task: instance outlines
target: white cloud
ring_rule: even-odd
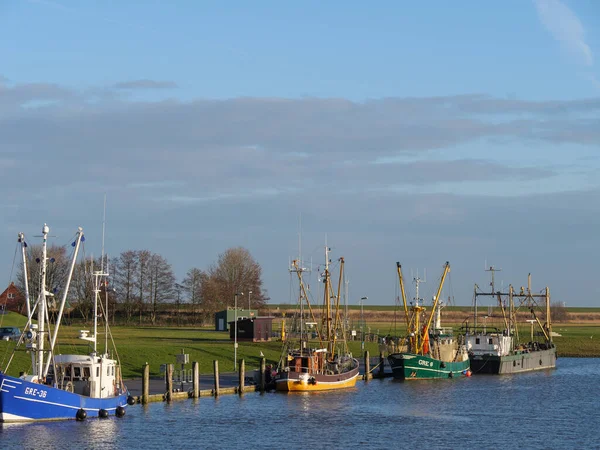
[[[575,14],[564,4],[557,0],[534,0],[540,21],[545,26],[555,39],[559,41],[564,48],[580,62],[587,66],[593,66],[593,55],[591,50],[585,39],[585,31],[581,22]]]
[[[472,284],[486,255],[505,268],[504,276],[512,281],[534,269],[541,280],[593,278],[593,258],[600,250],[595,234],[600,226],[599,163],[596,150],[600,144],[600,98],[565,101],[529,101],[474,95],[421,98],[391,98],[362,102],[317,98],[295,99],[241,98],[210,100],[141,102],[116,94],[113,87],[76,90],[48,83],[20,84],[12,82],[0,88],[0,191],[7,214],[0,216],[6,235],[0,242],[0,254],[12,254],[17,231],[37,233],[42,220],[50,224],[61,239],[70,235],[73,225],[81,225],[99,252],[104,194],[108,197],[109,252],[115,255],[124,250],[147,248],[169,259],[180,277],[191,267],[207,268],[219,253],[232,246],[245,245],[264,267],[265,283],[274,302],[286,301],[290,291],[282,266],[297,249],[297,217],[302,214],[305,246],[322,242],[325,233],[350,263],[353,292],[367,292],[380,303],[394,302],[388,278],[394,279],[397,259],[419,267],[435,267],[450,258],[457,286],[468,286],[456,295],[468,303]],[[591,299],[586,283],[552,283],[555,298],[573,298],[572,284],[581,285],[581,299]],[[11,273],[0,261],[0,273]],[[565,270],[556,260],[570,261]],[[46,107],[23,107],[42,102]]]

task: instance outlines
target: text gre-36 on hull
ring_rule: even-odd
[[[36,302],[31,303],[27,275],[24,279],[24,290],[27,309],[27,323],[14,351],[27,351],[31,356],[31,373],[24,373],[17,377],[8,375],[11,357],[7,366],[0,371],[0,422],[15,422],[72,419],[82,420],[88,417],[124,416],[127,404],[134,403],[122,381],[119,361],[111,357],[108,348],[109,327],[105,324],[105,349],[100,353],[97,343],[99,308],[103,300],[107,298],[107,287],[104,257],[100,260],[100,269],[91,274],[94,280],[93,305],[94,328],[92,332],[85,330],[80,331],[79,338],[91,343],[92,349],[91,354],[56,354],[55,348],[68,292],[78,253],[84,240],[82,228],[78,229],[75,240],[72,244],[73,252],[65,283],[61,287],[60,302],[54,301],[54,294],[46,286],[48,265],[55,261],[48,255],[47,242],[49,226],[43,225],[41,257],[36,259],[39,265],[39,291]],[[23,273],[28,275],[25,236],[20,232],[18,241],[21,245],[23,261]],[[57,319],[52,323],[48,321],[50,310]]]

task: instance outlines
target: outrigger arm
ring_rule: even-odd
[[[444,270],[441,278],[436,297],[435,298],[431,313],[428,318],[426,326],[423,329],[421,336],[422,336],[421,341],[417,350],[417,354],[422,354],[424,339],[427,335],[430,327],[433,316],[434,315],[439,302],[439,300],[444,283],[445,279],[447,275],[450,270],[450,265],[448,261],[444,266]]]

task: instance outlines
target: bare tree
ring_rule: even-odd
[[[137,304],[136,289],[136,285],[138,266],[138,262],[137,251],[129,250],[122,252],[115,262],[113,270],[114,274],[114,286],[118,300],[121,304],[123,312],[125,313],[126,321],[130,322]]]
[[[142,323],[142,318],[145,307],[145,303],[146,293],[148,293],[148,282],[150,266],[151,252],[147,250],[143,250],[139,251],[136,251],[138,265],[137,266],[137,285],[136,285],[138,292],[137,302],[138,308],[140,326]]]
[[[84,322],[88,322],[93,309],[94,291],[94,281],[92,275],[92,267],[99,267],[100,260],[94,261],[91,259],[81,261],[75,266],[71,286],[70,298],[71,298],[70,304],[81,316]]]
[[[551,306],[551,317],[552,321],[557,322],[567,322],[569,319],[569,313],[566,307],[563,303],[559,302],[553,302]]]
[[[55,298],[60,295],[65,282],[69,267],[70,259],[67,255],[66,248],[52,245],[47,248],[46,287],[47,291],[55,295]],[[35,302],[40,293],[41,287],[41,271],[42,245],[29,245],[27,253],[28,283],[31,301]],[[21,265],[17,278],[16,286],[24,293],[25,276]],[[51,310],[54,305],[55,302],[50,302]]]
[[[202,279],[207,275],[197,268],[191,268],[187,273],[182,282],[181,286],[187,297],[187,299],[190,303],[192,307],[192,315],[194,324],[197,322],[199,309],[202,301],[201,291],[202,285]]]
[[[157,254],[152,254],[149,260],[149,269],[148,273],[149,289],[149,298],[150,316],[152,324],[155,325],[159,306],[168,301],[173,301],[175,290],[175,277],[170,265],[165,258]]]
[[[217,263],[211,266],[208,271],[208,278],[203,282],[202,297],[207,307],[205,311],[212,313],[224,307],[233,306],[235,294],[243,292],[247,295],[248,291],[252,291],[252,304],[257,308],[263,306],[268,299],[266,292],[262,289],[261,268],[251,255],[247,249],[240,247],[228,249],[220,255]]]

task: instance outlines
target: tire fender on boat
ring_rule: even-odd
[[[125,414],[125,408],[122,406],[118,406],[115,411],[116,416],[119,417],[123,417]]]

